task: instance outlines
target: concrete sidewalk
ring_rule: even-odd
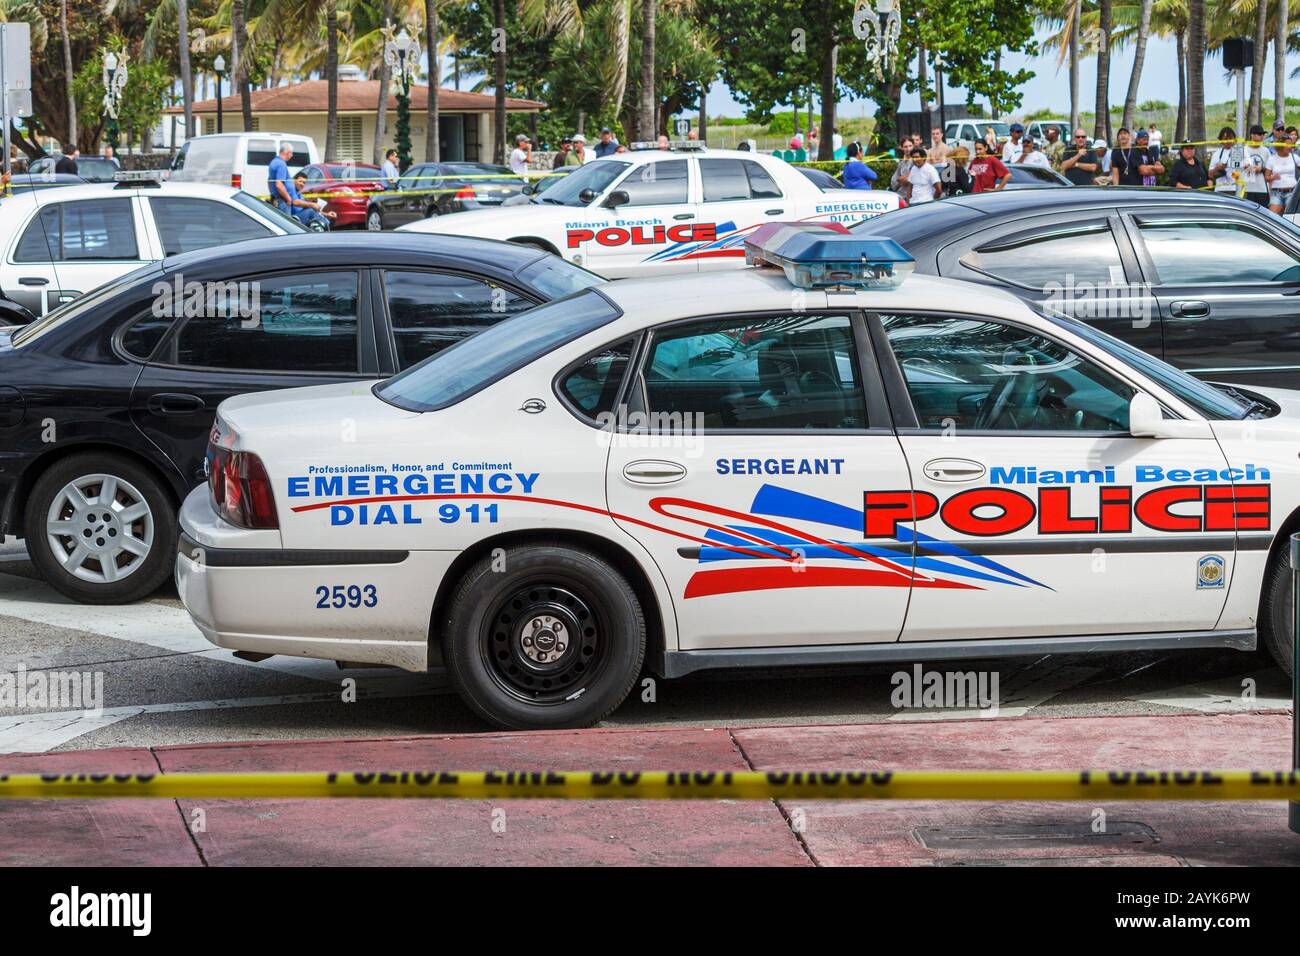
[[[1300,865],[1300,836],[1287,831],[1285,803],[1005,803],[860,801],[765,802],[333,800],[97,800],[0,801],[0,865],[422,865],[452,864],[887,865]],[[612,770],[935,769],[1288,769],[1291,720],[1286,713],[1140,717],[983,719],[765,728],[625,729],[228,744],[0,756],[0,770],[9,773],[407,769]],[[1104,833],[1092,827],[1100,811],[1106,815]]]

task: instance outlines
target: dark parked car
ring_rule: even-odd
[[[28,173],[12,174],[10,184],[10,191],[15,194],[37,189],[46,189],[83,184],[88,181],[81,177],[69,174],[41,173]]]
[[[1063,186],[1068,187],[1073,185],[1068,179],[1061,174],[1051,169],[1029,164],[1012,163],[1008,167],[1012,178],[1004,189],[1033,189],[1059,187]]]
[[[319,163],[309,165],[302,170],[308,178],[301,192],[306,198],[326,200],[325,212],[333,212],[337,214],[330,226],[335,229],[354,227],[365,228],[369,199],[372,194],[384,191],[387,185],[377,165],[357,163]]]
[[[540,250],[503,242],[448,236],[335,234],[262,238],[163,259],[112,281],[22,329],[0,331],[0,534],[26,537],[31,560],[50,583],[70,598],[93,603],[121,603],[142,598],[170,576],[174,561],[179,501],[204,477],[205,446],[220,401],[247,392],[353,380],[363,388],[515,313],[605,280]]]
[[[367,228],[373,231],[389,229],[432,216],[499,206],[507,199],[520,194],[528,181],[504,166],[467,162],[417,164],[408,169],[389,193],[370,197],[367,215]]]
[[[1218,382],[1300,388],[1300,227],[1252,203],[1213,193],[1133,187],[1078,187],[975,194],[891,211],[854,226],[856,232],[893,237],[916,258],[916,271],[1000,286],[1079,318],[1199,377]]]

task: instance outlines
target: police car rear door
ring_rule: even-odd
[[[809,292],[804,312],[704,316],[655,328],[642,350],[610,452],[607,479],[609,507],[620,527],[651,552],[673,594],[682,649],[733,648],[891,642],[899,637],[911,585],[911,548],[896,541],[863,546],[862,489],[908,487],[906,464],[890,424],[877,365],[866,352],[861,317],[852,310],[827,310],[825,292]]]
[[[886,314],[869,320],[878,339],[889,343],[879,349],[912,485],[874,486],[866,495],[867,541],[896,537],[895,522],[916,520],[918,574],[931,569],[961,586],[914,590],[903,641],[1199,631],[1214,630],[1224,604],[1234,556],[1233,477],[1216,440],[1134,438],[1128,432],[1128,406],[1135,389],[1123,375],[1032,329],[1007,321],[948,314]]]
[[[795,218],[791,199],[761,164],[753,160],[735,158],[701,156],[698,160],[701,184],[700,222],[703,232],[716,236],[712,243],[702,245],[691,253],[697,258],[701,272],[734,268],[744,261],[743,235],[754,226],[787,217]]]

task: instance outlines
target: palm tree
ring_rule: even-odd
[[[638,131],[644,139],[653,139],[658,133],[655,84],[655,34],[658,0],[643,0],[643,38],[641,54],[640,101],[638,117]]]
[[[337,157],[338,119],[338,68],[339,64],[338,47],[339,34],[338,25],[338,0],[326,0],[325,12],[326,38],[327,111],[326,138],[324,157],[326,162],[334,162]]]
[[[1255,0],[1254,55],[1251,74],[1250,98],[1248,112],[1248,124],[1262,124],[1262,101],[1264,74],[1268,52],[1268,9],[1266,0]]]
[[[247,30],[247,0],[232,0],[231,11],[232,36],[231,41],[232,59],[231,76],[239,91],[244,130],[251,130],[253,126],[249,64],[253,61]]]
[[[428,73],[427,111],[426,116],[427,128],[425,162],[438,162],[440,158],[440,144],[438,91],[440,83],[439,42],[439,21],[437,0],[425,0],[425,18],[426,48],[429,64]]]
[[[504,0],[494,0],[493,6],[494,28],[493,48],[494,56],[494,164],[504,166],[506,157],[506,117],[505,90],[506,81],[505,6]]]
[[[1136,107],[1139,84],[1144,63],[1152,15],[1153,0],[1141,0],[1140,18],[1137,31],[1135,57],[1131,73],[1123,111],[1122,126],[1132,129],[1133,115]]]
[[[383,43],[381,43],[379,51],[379,87],[376,111],[376,122],[372,153],[374,165],[380,165],[384,159],[384,136],[386,124],[389,89],[392,78]],[[382,5],[381,20],[382,27],[381,36],[387,40],[389,28],[393,10],[391,0],[384,0]]]
[[[74,75],[67,12],[67,0],[60,0],[60,27],[62,42],[63,63],[67,86],[68,114],[68,138],[64,148],[65,153],[70,153],[77,145],[78,136],[76,99],[73,90],[73,82]]]
[[[1285,67],[1287,48],[1287,37],[1289,21],[1289,0],[1279,0],[1274,43],[1275,121],[1285,121],[1285,99],[1284,84],[1286,72]]]
[[[1206,0],[1188,0],[1187,59],[1187,101],[1188,121],[1187,136],[1192,141],[1202,143],[1205,139],[1205,103],[1204,70],[1206,47]]]
[[[1096,94],[1094,137],[1104,139],[1110,143],[1109,89],[1110,37],[1112,26],[1112,0],[1099,0],[1099,13]]]
[[[178,23],[178,38],[179,42],[178,61],[181,76],[182,98],[186,139],[195,135],[193,108],[193,74],[190,63],[189,15],[188,0],[176,0]]]
[[[1080,128],[1081,116],[1079,68],[1080,56],[1080,39],[1082,15],[1082,0],[1071,0],[1069,7],[1069,41],[1068,45],[1070,100],[1071,111],[1070,115],[1071,131]]]

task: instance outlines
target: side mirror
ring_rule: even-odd
[[[620,190],[614,190],[607,198],[603,204],[604,207],[613,209],[630,203],[630,196],[626,191]]]
[[[1165,419],[1161,405],[1149,394],[1138,392],[1131,399],[1129,409],[1129,431],[1132,436],[1157,439],[1213,439],[1213,434],[1209,423],[1202,420]]]
[[[529,196],[535,193],[535,187],[531,185],[527,184],[521,188],[521,194],[525,196]]]
[[[590,188],[584,188],[579,194],[578,198],[581,203],[590,203],[597,197],[597,193]]]

